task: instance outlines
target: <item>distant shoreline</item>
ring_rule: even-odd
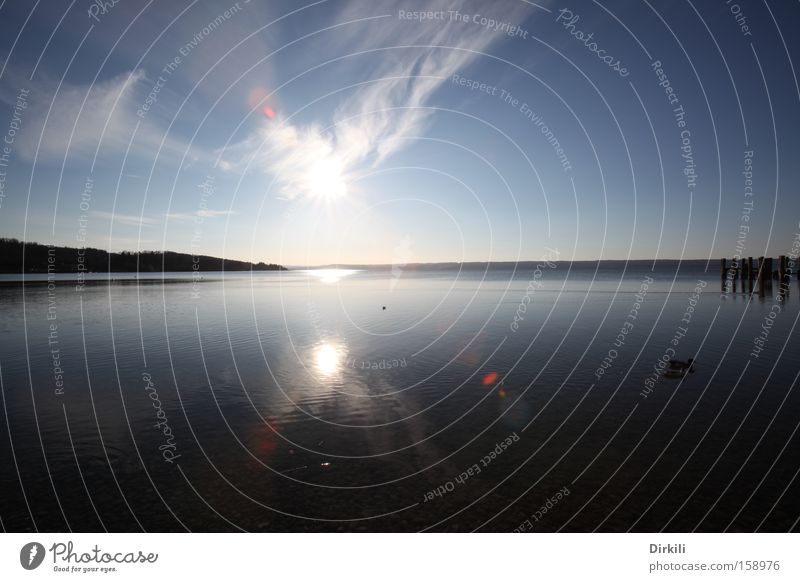
[[[569,265],[581,267],[589,267],[597,265],[612,265],[617,266],[626,264],[637,265],[655,264],[659,266],[676,266],[680,264],[702,265],[707,263],[716,268],[715,259],[694,259],[605,259],[583,260],[557,260],[549,261],[557,265]],[[403,264],[400,268],[405,270],[454,269],[472,269],[489,267],[498,268],[509,268],[515,265],[519,268],[535,265],[542,262],[541,260],[521,260],[517,261],[506,261],[424,262]],[[386,264],[358,264],[342,263],[340,264],[314,265],[313,266],[289,265],[290,270],[339,269],[368,270],[376,270],[397,268],[398,266],[390,263]]]
[[[0,274],[68,274],[83,275],[95,273],[163,273],[188,272],[288,271],[286,267],[272,263],[239,261],[204,255],[196,255],[171,251],[111,252],[95,248],[83,247],[49,246],[34,242],[27,243],[11,238],[0,238]]]

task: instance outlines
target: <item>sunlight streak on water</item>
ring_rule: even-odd
[[[303,272],[318,278],[322,283],[334,283],[338,282],[343,278],[359,272],[358,270],[350,269],[325,268],[323,269],[314,269],[304,270]]]
[[[314,352],[314,363],[317,370],[320,374],[327,377],[332,375],[339,371],[342,357],[341,350],[333,344],[325,343],[318,346]]]

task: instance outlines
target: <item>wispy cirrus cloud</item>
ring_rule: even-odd
[[[102,211],[93,211],[91,216],[103,220],[107,220],[122,225],[140,227],[140,226],[147,227],[155,226],[161,223],[159,220],[142,216],[117,213],[113,213]]]
[[[165,214],[165,218],[171,221],[178,222],[191,222],[199,218],[207,219],[208,218],[216,218],[235,214],[235,212],[230,210],[219,210],[203,209],[192,213],[171,213]]]
[[[374,65],[368,73],[369,81],[350,93],[327,122],[301,124],[284,117],[263,120],[258,131],[221,154],[228,165],[251,163],[276,177],[280,195],[289,198],[300,196],[314,197],[340,193],[350,178],[360,170],[375,167],[407,145],[410,137],[420,135],[426,130],[433,94],[448,81],[453,74],[469,66],[492,43],[506,38],[503,34],[478,23],[444,20],[423,22],[398,18],[398,11],[410,7],[404,2],[380,2],[369,6],[373,11],[386,17],[337,29],[337,45],[325,47],[328,54],[353,54],[378,48],[370,60]],[[456,3],[442,1],[425,3],[424,11],[457,10],[463,14],[481,14],[514,24],[522,24],[531,8],[522,3],[504,4],[493,9],[485,3],[470,0]],[[366,16],[364,3],[352,2],[337,16],[337,22],[350,22]],[[353,57],[352,67],[363,67],[365,58]]]
[[[136,69],[90,84],[72,84],[44,76],[29,81],[20,71],[10,67],[7,72],[10,82],[0,86],[0,102],[13,105],[16,93],[14,87],[26,87],[30,89],[27,107],[22,116],[22,128],[15,141],[15,150],[22,159],[47,164],[78,160],[92,160],[96,156],[112,155],[117,161],[127,150],[130,157],[151,160],[156,152],[161,156],[179,159],[190,149],[189,157],[210,160],[210,152],[203,152],[196,145],[191,147],[184,139],[171,133],[165,137],[164,133],[167,123],[153,110],[144,118],[138,116],[137,111],[154,84],[143,69]]]

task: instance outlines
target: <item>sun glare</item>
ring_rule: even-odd
[[[308,186],[310,194],[313,198],[330,201],[340,198],[347,194],[347,188],[343,173],[344,169],[342,163],[336,158],[329,157],[315,163],[309,170],[308,179]]]
[[[327,376],[333,374],[338,370],[340,357],[339,352],[333,345],[326,343],[317,347],[314,356],[316,369],[323,375]]]
[[[350,269],[324,268],[322,269],[315,269],[305,270],[304,272],[319,279],[320,282],[325,283],[338,283],[343,278],[349,276],[358,272],[358,270]]]

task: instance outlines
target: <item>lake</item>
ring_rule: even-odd
[[[0,371],[3,414],[0,418],[0,519],[9,531],[788,531],[800,512],[798,462],[800,344],[796,336],[800,288],[794,279],[783,301],[777,293],[721,293],[719,264],[700,261],[569,263],[544,261],[518,264],[372,267],[276,272],[89,275],[82,286],[71,275],[0,277]],[[691,373],[664,376],[668,359],[695,360]]]

